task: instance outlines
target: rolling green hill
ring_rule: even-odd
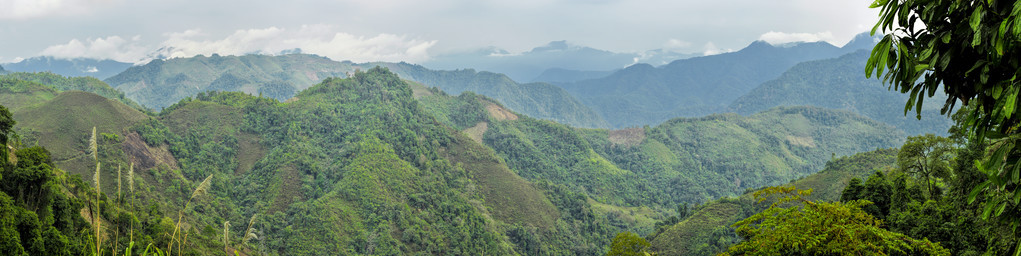
[[[526,179],[536,182],[546,181],[564,186],[594,199],[595,203],[617,207],[651,207],[659,214],[682,202],[698,203],[721,197],[737,195],[749,188],[781,184],[795,178],[806,176],[823,167],[829,158],[878,148],[891,147],[901,143],[903,134],[888,126],[848,112],[811,107],[791,107],[777,108],[747,117],[732,114],[670,120],[661,126],[619,130],[579,129],[514,113],[484,96],[465,94],[454,97],[439,93],[421,96],[420,101],[437,119],[494,149],[510,168]],[[632,226],[649,231],[651,223],[639,223],[633,214],[624,214],[617,219],[621,227]]]
[[[124,93],[113,88],[101,80],[91,77],[67,77],[49,72],[37,72],[33,73],[19,72],[14,72],[2,76],[14,79],[35,82],[52,88],[58,91],[66,91],[75,90],[94,93],[104,97],[120,101],[127,105],[140,110],[144,109],[142,106],[132,100],[125,97]]]
[[[924,106],[921,120],[915,119],[916,115],[913,111],[905,115],[899,111],[892,111],[891,108],[903,106],[908,99],[907,95],[889,91],[887,86],[880,79],[867,79],[863,73],[869,52],[862,50],[832,59],[805,62],[796,65],[777,78],[764,83],[731,103],[728,109],[743,115],[750,115],[777,106],[793,106],[806,105],[837,109],[845,109],[887,124],[894,126],[910,135],[916,135],[928,133],[944,134],[953,122],[947,117],[939,114],[941,104],[928,104]],[[945,101],[945,95],[925,100],[939,102]]]
[[[126,129],[134,123],[146,119],[146,114],[117,101],[94,94],[80,91],[66,91],[58,94],[52,99],[27,107],[13,110],[14,118],[19,121],[16,127],[24,145],[39,145],[47,148],[56,166],[69,172],[91,178],[95,169],[89,163],[93,161],[89,155],[88,137],[95,126],[101,142],[109,141],[111,143],[102,143],[101,151],[111,155],[102,157],[121,157],[124,153],[119,148],[119,143],[113,143],[126,136]],[[113,180],[115,174],[109,173],[104,179]]]
[[[0,76],[0,90],[3,90],[0,94],[0,104],[2,104],[11,110],[16,111],[22,108],[38,104],[53,98],[60,92],[47,86],[33,82],[16,79],[8,77]]]

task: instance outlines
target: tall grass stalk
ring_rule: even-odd
[[[100,246],[101,242],[100,233],[100,223],[99,219],[100,203],[100,193],[101,195],[100,183],[101,165],[97,160],[96,165],[96,170],[94,174],[94,180],[96,191],[95,209],[93,211],[93,225],[96,231],[96,255],[100,255]]]
[[[134,170],[133,165],[134,167],[133,161],[130,165],[128,173],[129,197],[130,196],[133,198],[129,198],[128,203],[129,205],[133,205],[134,177]],[[133,227],[134,221],[132,221],[131,224],[131,228],[129,236],[129,240],[133,242]],[[130,210],[134,210],[133,206]]]
[[[211,185],[211,181],[212,175],[210,175],[202,181],[196,188],[189,199],[186,203],[185,207],[179,211],[179,217],[175,225],[174,231],[170,238],[170,239],[166,253],[170,254],[172,250],[172,245],[174,244],[176,236],[180,230],[181,226],[181,221],[183,216],[183,212],[190,206],[191,201],[197,197],[203,195],[207,194],[209,189]]]
[[[122,186],[122,168],[120,164],[118,164],[117,181],[117,198],[119,202],[120,202],[124,201],[120,198],[122,198],[121,190]]]
[[[242,245],[247,245],[248,241],[252,239],[258,239],[257,235],[255,234],[256,230],[253,227],[254,222],[256,218],[257,214],[253,214],[249,221],[248,226],[244,235],[242,238]]]
[[[224,251],[229,254],[229,234],[230,222],[226,220],[223,224],[223,228],[224,228],[223,233]]]
[[[94,125],[89,141],[89,149],[91,154],[94,159],[94,161],[98,162],[98,149],[96,133],[96,128]]]

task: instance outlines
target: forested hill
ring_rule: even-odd
[[[735,234],[731,225],[764,209],[769,206],[755,200],[752,189],[738,197],[724,198],[695,206],[685,207],[680,215],[667,219],[655,232],[649,235],[651,245],[653,250],[663,256],[682,255],[714,255],[726,251],[728,247],[740,241],[740,237]],[[853,178],[863,179],[878,171],[887,172],[895,167],[897,149],[879,149],[874,151],[865,152],[829,160],[822,171],[785,184],[785,186],[792,185],[799,189],[813,189],[810,200],[835,201],[840,200],[841,193]]]
[[[865,49],[836,58],[805,62],[796,65],[777,78],[764,83],[731,103],[727,110],[744,115],[750,115],[777,106],[796,106],[805,105],[836,109],[845,109],[894,126],[910,135],[915,135],[928,133],[945,134],[952,124],[952,119],[940,115],[941,104],[927,104],[923,106],[921,120],[917,119],[914,109],[905,115],[902,111],[891,111],[891,106],[903,106],[908,100],[907,95],[893,92],[877,78],[868,79],[863,72],[869,53]],[[925,100],[933,102],[944,102],[946,97],[942,95]]]
[[[842,49],[824,42],[808,43],[797,43],[775,46],[762,41],[757,41],[736,52],[678,60],[660,67],[643,64],[634,65],[602,78],[559,84],[598,113],[615,128],[657,124],[674,117],[694,117],[723,112],[729,103],[764,82],[775,78],[794,65],[804,61],[831,58],[858,50],[865,45],[857,42],[866,42],[871,44],[872,40],[868,35],[862,34]]]
[[[255,95],[260,95],[284,101],[292,97],[297,93],[329,77],[344,77],[358,69],[366,70],[378,65],[388,67],[403,78],[438,87],[444,90],[458,92],[469,90],[492,97],[523,113],[537,117],[583,127],[607,127],[606,123],[592,110],[575,99],[561,88],[544,83],[518,84],[504,75],[470,70],[446,71],[429,70],[421,66],[402,63],[375,63],[357,64],[349,62],[338,62],[314,55],[300,54],[290,54],[277,56],[260,55],[195,57],[153,61],[145,65],[133,67],[105,81],[123,92],[130,98],[148,107],[159,110],[187,97],[209,90],[218,91],[239,91]]]
[[[655,127],[618,130],[578,129],[509,112],[493,101],[473,94],[465,94],[454,97],[435,91],[418,99],[438,120],[456,128],[490,147],[523,177],[537,182],[545,180],[567,186],[604,204],[634,207],[646,206],[670,208],[680,202],[696,203],[724,196],[736,195],[748,188],[779,184],[818,171],[830,157],[899,145],[904,134],[891,127],[848,112],[811,107],[791,107],[777,108],[747,117],[732,114],[695,118],[678,118]]]

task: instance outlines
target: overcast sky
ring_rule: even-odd
[[[686,53],[709,53],[740,49],[755,40],[766,40],[774,43],[823,40],[841,46],[857,34],[871,29],[878,12],[868,8],[869,0],[533,0],[272,0],[0,0],[0,62],[11,62],[19,59],[42,55],[61,57],[89,57],[131,62],[145,61],[157,53],[172,57],[188,57],[201,54],[239,55],[249,53],[274,53],[293,48],[339,60],[420,62],[436,55],[494,46],[515,54],[555,40],[566,40],[572,44],[619,52],[635,52],[663,48]]]

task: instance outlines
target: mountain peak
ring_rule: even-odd
[[[841,48],[848,49],[869,49],[873,47],[882,37],[879,35],[875,37],[871,36],[869,32],[864,32],[857,35]]]
[[[552,41],[549,43],[543,46],[536,47],[531,50],[531,52],[557,51],[568,50],[570,46],[567,42],[566,40],[562,40],[558,41]]]
[[[775,48],[775,46],[763,40],[756,40],[750,44],[746,47],[740,50],[741,51],[751,51],[769,49]]]

